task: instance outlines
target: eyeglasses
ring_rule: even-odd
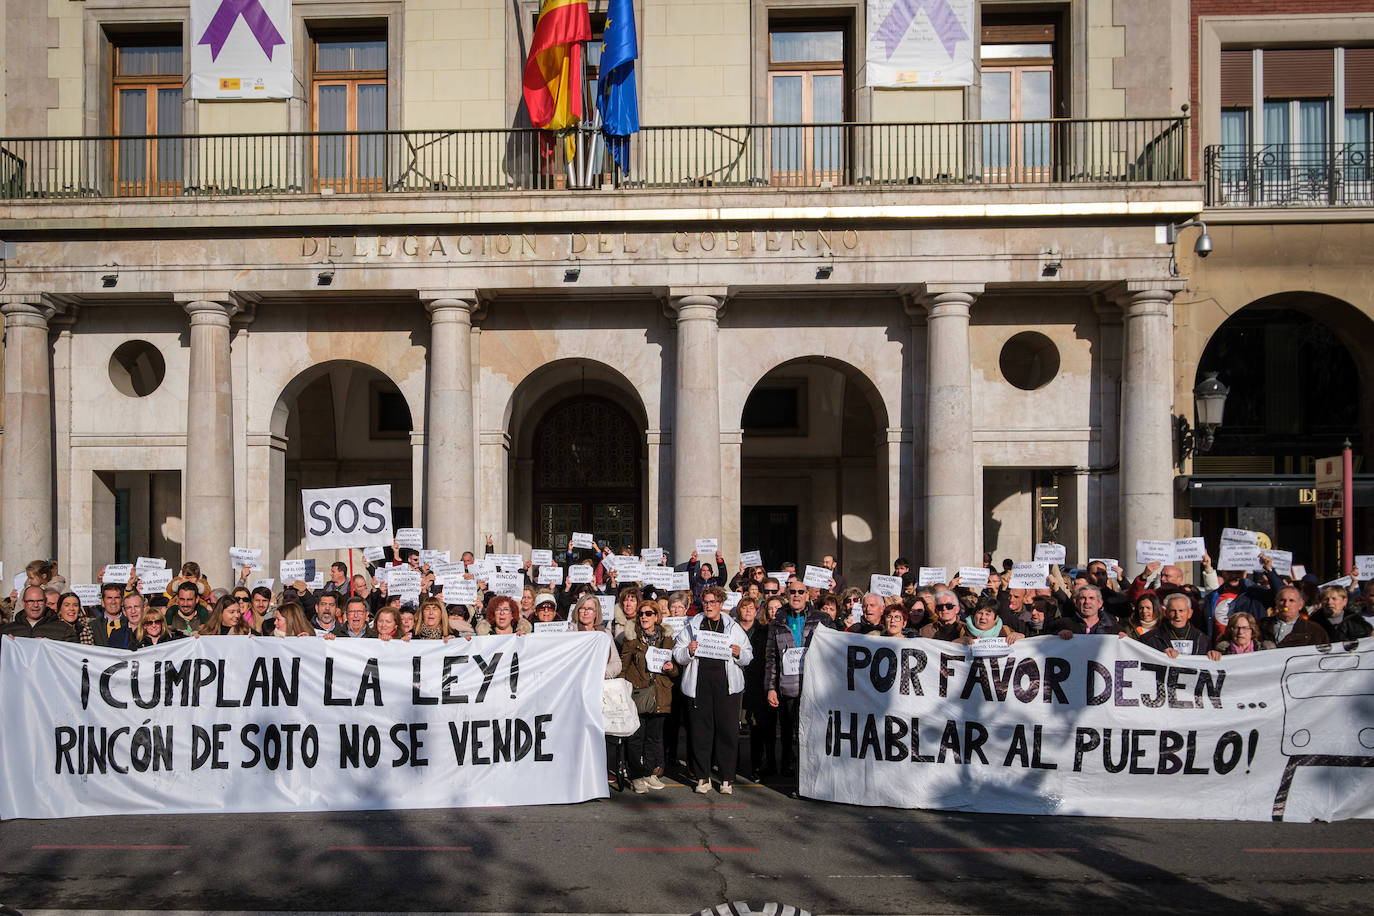
[[[651,617],[657,616],[655,612],[651,611],[647,611],[645,612],[641,612],[639,615],[640,618]]]
[[[788,589],[786,594],[793,595],[802,595],[806,594],[806,589]]]
[[[937,605],[937,608],[944,610],[956,609],[958,606],[957,604],[949,603],[942,603]]]
[[[240,596],[236,598],[238,603],[249,603],[251,599],[246,596]]]
[[[779,589],[765,589],[764,592],[765,595],[775,595],[779,594]]]
[[[145,628],[148,627],[156,626],[160,627],[164,625],[162,620],[145,620],[144,623]]]
[[[702,604],[707,605],[719,604],[721,603],[720,599],[714,598],[702,598]]]

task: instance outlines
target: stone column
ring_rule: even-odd
[[[1116,298],[1123,311],[1123,357],[1119,445],[1120,467],[1120,559],[1128,568],[1135,557],[1135,542],[1140,539],[1165,539],[1173,537],[1173,342],[1172,301],[1175,283],[1146,280],[1123,283]]]
[[[674,542],[668,546],[674,563],[686,561],[697,537],[722,537],[721,512],[721,445],[719,408],[718,315],[724,303],[724,289],[671,289],[670,303],[677,317],[675,410],[673,432],[674,488]]]
[[[455,558],[465,549],[479,550],[475,540],[475,472],[471,342],[472,315],[477,303],[475,291],[461,291],[425,302],[432,316],[429,355],[429,384],[426,447],[427,458],[425,516],[426,541],[436,549],[449,549]]]
[[[952,575],[960,565],[976,565],[982,555],[974,533],[981,527],[976,516],[974,453],[972,443],[973,424],[969,332],[970,312],[982,286],[945,287],[929,284],[917,300],[927,312],[927,377],[926,436],[919,445],[925,452],[925,532],[926,554],[923,560],[912,558],[916,564],[947,567]]]
[[[13,301],[0,304],[5,326],[4,359],[4,406],[3,466],[0,501],[0,548],[3,552],[4,575],[8,582],[31,561],[54,556],[54,528],[53,407],[50,376],[49,320],[55,309],[41,303]]]
[[[185,463],[183,478],[185,532],[182,559],[197,562],[213,586],[231,586],[234,580],[227,555],[235,537],[235,477],[230,345],[230,320],[237,308],[229,302],[191,296],[178,297],[190,317],[190,358],[188,388]]]

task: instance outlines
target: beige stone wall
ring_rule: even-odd
[[[205,134],[236,134],[266,132],[283,132],[289,129],[289,100],[275,101],[201,101],[198,106],[199,132]]]
[[[641,122],[646,125],[737,124],[749,122],[752,93],[749,62],[752,51],[750,39],[750,4],[741,0],[646,0],[640,30],[642,53],[640,74],[642,100]]]
[[[46,134],[61,136],[76,136],[82,134],[83,104],[83,76],[85,61],[82,36],[83,28],[83,5],[57,0],[47,0],[48,17],[56,24],[56,42],[47,46],[46,74],[57,83],[56,105],[50,102],[47,112]]]
[[[964,120],[964,88],[935,89],[875,89],[872,94],[872,120],[876,122],[942,122]]]
[[[1087,0],[1087,116],[1094,118],[1123,117],[1127,115],[1125,92],[1119,88],[1114,76],[1115,61],[1125,56],[1126,30],[1116,23],[1115,7],[1132,0]]]
[[[408,0],[405,9],[403,54],[404,84],[403,124],[406,129],[448,128],[497,128],[506,126],[505,91],[507,56],[517,54],[515,39],[507,40],[504,6],[495,0]]]

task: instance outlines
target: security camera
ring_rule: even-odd
[[[1195,254],[1200,258],[1206,258],[1213,251],[1213,244],[1209,234],[1204,231],[1199,237],[1194,247]]]

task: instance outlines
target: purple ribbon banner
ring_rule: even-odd
[[[237,20],[241,15],[266,55],[271,60],[276,45],[282,45],[286,43],[272,22],[270,16],[258,0],[222,0],[198,44],[210,46],[212,61],[217,59]]]
[[[947,0],[897,0],[874,34],[874,38],[885,45],[886,59],[890,60],[914,21],[918,12],[925,11],[948,55],[953,59],[956,43],[970,38]]]

